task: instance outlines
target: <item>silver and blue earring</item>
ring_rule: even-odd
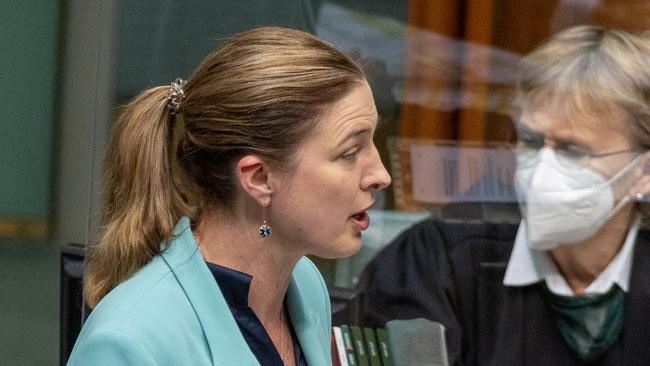
[[[263,216],[264,216],[263,223],[260,227],[259,229],[259,233],[262,238],[266,239],[270,237],[271,233],[271,227],[267,224],[265,214],[266,209],[264,207],[264,211]]]

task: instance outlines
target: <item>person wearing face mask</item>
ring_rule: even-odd
[[[514,182],[522,219],[518,225],[486,223],[453,223],[430,219],[405,231],[373,259],[362,275],[360,286],[364,291],[363,320],[366,324],[380,326],[390,319],[409,319],[423,317],[445,325],[449,362],[454,365],[646,365],[650,356],[650,328],[650,231],[646,230],[650,217],[645,197],[650,191],[650,180],[646,168],[650,162],[650,35],[580,25],[557,34],[520,61],[513,113],[518,138],[513,150],[517,161]]]

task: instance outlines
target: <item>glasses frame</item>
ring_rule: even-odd
[[[566,149],[558,147],[558,143],[548,138],[543,134],[528,128],[523,124],[519,124],[520,128],[516,128],[517,132],[517,138],[513,145],[512,150],[516,155],[518,151],[522,155],[531,155],[529,160],[536,160],[539,156],[540,152],[545,148],[551,148],[554,152],[558,160],[565,161],[571,165],[575,164],[579,166],[587,166],[592,159],[597,159],[627,153],[641,153],[644,151],[636,147],[632,148],[621,149],[599,152],[592,152],[579,146],[575,146],[570,149]],[[521,143],[520,135],[530,135],[535,137],[537,145]],[[570,151],[582,156],[578,157],[572,157]]]

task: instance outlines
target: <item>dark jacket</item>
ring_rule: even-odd
[[[362,275],[360,286],[365,289],[364,322],[369,325],[381,326],[390,319],[408,319],[422,317],[440,322],[448,328],[446,334],[450,363],[454,365],[493,365],[542,366],[587,365],[576,358],[557,330],[551,313],[544,301],[541,286],[506,287],[502,283],[518,225],[477,223],[447,223],[427,219],[404,232],[372,260]],[[629,293],[625,297],[625,321],[623,331],[617,343],[600,359],[588,365],[650,365],[650,231],[640,230],[635,247]]]

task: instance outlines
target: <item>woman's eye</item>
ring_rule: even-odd
[[[560,154],[568,158],[575,159],[580,159],[584,158],[590,154],[585,150],[573,147],[565,147],[563,148],[559,148],[557,149]]]
[[[349,160],[351,161],[356,159],[358,154],[360,150],[359,148],[354,148],[354,149],[348,152],[341,156],[344,160]]]
[[[523,134],[518,137],[517,143],[519,146],[531,149],[541,149],[544,145],[544,138],[545,137],[531,134]]]

